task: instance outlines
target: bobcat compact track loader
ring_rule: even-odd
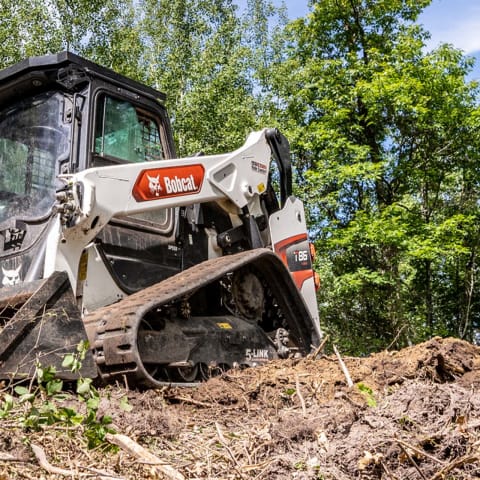
[[[292,195],[289,143],[276,129],[251,133],[242,148],[226,154],[176,159],[171,132],[161,93],[65,51],[55,55],[31,58],[0,72],[0,379],[15,379],[32,377],[36,364],[55,366],[60,378],[97,377],[104,381],[127,380],[131,386],[152,387],[175,383],[192,384],[222,369],[259,365],[271,359],[307,354],[320,338],[311,250],[307,237],[303,204]],[[78,373],[61,366],[63,357],[87,339],[90,347]]]

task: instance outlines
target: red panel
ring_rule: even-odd
[[[198,193],[201,189],[204,177],[204,166],[199,164],[185,166],[147,169],[141,171],[135,183],[132,193],[137,202],[147,201],[178,196],[183,196]]]
[[[285,239],[279,242],[274,245],[274,250],[290,271],[297,287],[300,291],[304,282],[308,279],[313,277],[314,273],[311,266],[310,250],[307,243],[308,241],[307,233],[302,233]],[[292,252],[290,248],[296,245],[301,246],[302,243],[305,248],[301,249],[303,256],[308,255],[308,259],[301,258],[292,258]],[[293,257],[298,252],[293,251]]]

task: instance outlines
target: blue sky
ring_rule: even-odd
[[[431,39],[426,46],[429,50],[443,43],[449,43],[463,50],[465,54],[477,57],[477,64],[471,77],[480,79],[480,0],[433,0],[430,6],[425,9],[418,21],[423,24],[425,29],[431,33]],[[284,0],[290,19],[305,16],[309,11],[308,0]],[[275,5],[281,5],[283,0],[274,0]],[[238,0],[239,4],[243,4],[242,0]]]
[[[476,57],[476,63],[473,71],[471,77],[477,80],[480,79],[480,2],[477,0],[433,0],[431,5],[423,12],[419,20],[424,26],[426,30],[430,32],[431,38],[427,45],[429,49],[437,47],[440,43],[449,43],[464,51],[465,55]]]

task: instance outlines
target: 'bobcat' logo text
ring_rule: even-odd
[[[164,198],[195,194],[201,191],[204,178],[204,167],[200,164],[194,164],[177,167],[154,168],[141,171],[136,181],[132,192],[133,196],[137,202],[156,200]]]

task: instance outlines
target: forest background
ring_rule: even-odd
[[[248,0],[242,11],[230,0],[0,0],[0,68],[29,56],[70,50],[167,93],[167,101],[180,157],[197,152],[219,153],[237,148],[251,130],[276,126],[290,139],[296,179],[295,193],[306,203],[309,231],[317,251],[316,267],[323,283],[318,295],[322,328],[344,352],[361,355],[391,346],[398,348],[438,335],[474,340],[480,333],[479,265],[480,226],[480,93],[478,83],[468,78],[475,60],[447,43],[432,50],[426,47],[429,36],[417,19],[431,0],[312,0],[306,17],[290,21],[284,8],[275,7],[269,0]]]

